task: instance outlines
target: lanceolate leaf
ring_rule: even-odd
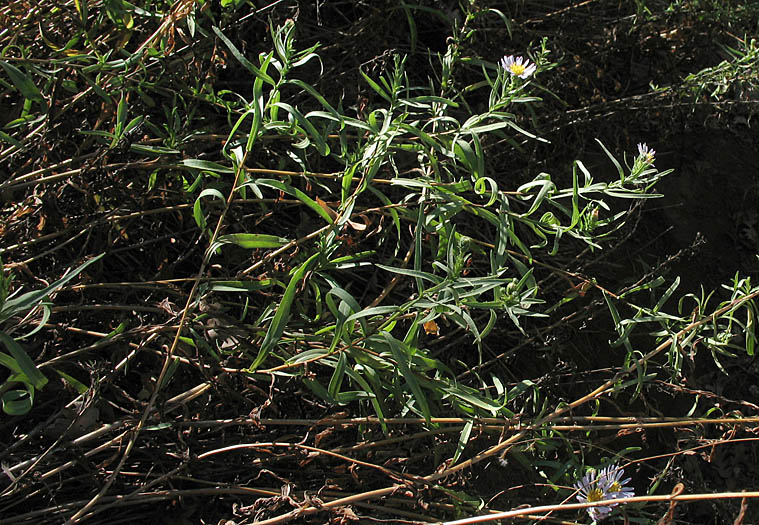
[[[0,340],[10,352],[17,365],[21,372],[35,388],[40,389],[44,387],[48,381],[46,377],[42,374],[31,359],[19,344],[12,338],[3,332],[0,332]]]
[[[2,408],[5,413],[12,416],[18,416],[26,414],[30,411],[33,405],[33,388],[29,388],[28,390],[23,390],[17,389],[6,392],[2,395]]]
[[[57,290],[69,282],[87,267],[102,258],[105,254],[101,254],[89,260],[59,280],[44,289],[26,293],[18,297],[6,301],[0,310],[0,323],[6,320],[15,314],[36,306],[48,295]]]
[[[234,44],[223,34],[219,28],[213,27],[214,32],[222,41],[238,61],[258,78],[271,85],[275,85],[275,81],[272,77],[265,73],[244,57]]]
[[[266,186],[281,190],[293,196],[305,204],[315,212],[326,220],[329,224],[333,224],[333,220],[329,213],[321,206],[302,191],[280,181],[269,179],[259,179],[255,181],[255,185],[262,186]]]
[[[279,340],[289,319],[291,307],[295,298],[296,290],[301,280],[316,262],[321,253],[315,253],[296,270],[293,274],[261,345],[259,352],[256,358],[249,368],[249,371],[255,371],[264,361]]]
[[[4,61],[0,61],[0,67],[2,67],[8,75],[14,85],[25,98],[38,102],[42,102],[44,99],[38,88],[30,78],[12,64]]]
[[[210,250],[214,251],[216,247],[226,244],[234,244],[243,248],[250,249],[257,249],[278,248],[290,242],[288,239],[280,237],[274,235],[237,233],[224,235],[219,237],[214,245]]]
[[[411,390],[420,410],[427,421],[429,422],[431,417],[431,413],[429,405],[419,382],[415,376],[409,365],[409,355],[404,349],[399,341],[386,332],[382,332],[382,335],[389,346],[394,359],[398,367],[398,370],[405,380]]]

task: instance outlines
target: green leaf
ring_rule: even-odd
[[[263,279],[255,281],[213,281],[208,284],[208,291],[225,292],[239,292],[254,291],[269,288],[277,284],[281,285],[284,289],[285,286],[277,280],[271,279]]]
[[[346,354],[341,352],[338,358],[336,366],[328,386],[328,392],[332,397],[337,398],[340,391],[345,373],[347,358]]]
[[[376,414],[380,422],[383,432],[387,434],[388,430],[384,418],[385,420],[383,405],[380,399],[378,398],[375,390],[379,390],[381,388],[372,388],[368,381],[361,376],[357,371],[349,367],[346,367],[346,374],[354,381],[369,395],[369,399],[372,404]],[[368,378],[376,380],[376,374],[373,369],[365,368],[360,365],[356,369],[363,369]]]
[[[423,271],[419,271],[405,268],[398,268],[379,264],[375,264],[375,266],[393,273],[405,275],[433,282],[433,283],[437,284],[441,283],[443,279],[433,274],[428,273]]]
[[[603,296],[612,317],[612,319],[619,334],[619,338],[615,341],[610,343],[612,347],[616,347],[623,343],[630,356],[633,352],[633,348],[629,340],[629,334],[635,324],[629,324],[626,330],[622,322],[619,313],[616,307],[608,294],[604,291]]]
[[[218,189],[212,188],[207,188],[200,193],[193,206],[193,216],[198,227],[202,229],[205,229],[207,225],[201,204],[202,199],[207,196],[211,196],[224,202],[225,202],[225,197]]]
[[[386,91],[381,87],[372,79],[362,71],[358,70],[360,71],[360,73],[370,86],[383,98],[392,104],[392,100]]]
[[[404,10],[408,24],[409,33],[410,37],[410,52],[412,55],[416,53],[417,40],[418,40],[416,24],[413,15],[409,6],[405,2],[401,4],[401,8]]]
[[[455,464],[458,460],[461,454],[465,448],[469,440],[473,426],[473,420],[468,420],[464,426],[460,435],[457,445],[456,450],[452,459],[451,464]]]
[[[16,314],[37,306],[45,297],[65,285],[75,277],[88,266],[101,259],[106,254],[101,254],[94,257],[49,286],[41,290],[29,292],[13,299],[7,300],[0,310],[0,323],[5,321],[12,316]]]
[[[85,385],[79,381],[75,378],[59,370],[55,369],[54,370],[63,380],[77,391],[77,393],[82,394],[86,393],[90,388],[86,385]]]
[[[331,396],[321,383],[314,379],[304,378],[303,381],[306,386],[311,389],[314,394],[331,404],[336,404],[336,400]]]
[[[23,375],[21,369],[16,360],[9,355],[3,352],[0,352],[0,365],[4,366],[10,370],[15,374],[19,374]]]
[[[670,286],[664,293],[655,306],[652,311],[654,313],[658,313],[661,308],[676,290],[680,283],[680,278],[678,275]]]
[[[127,109],[125,97],[123,91],[121,98],[117,106],[117,117],[115,126],[114,131],[114,135],[112,143],[110,147],[112,148],[116,146],[116,144],[125,130],[126,121],[127,115]]]
[[[625,178],[624,171],[622,167],[618,161],[604,145],[600,140],[596,139],[596,140],[606,154],[615,166],[617,168],[621,183],[625,183]]]
[[[33,395],[32,390],[22,390],[16,389],[4,393],[2,397],[2,408],[5,413],[12,416],[18,416],[27,414],[31,409],[33,405]]]
[[[23,144],[13,137],[2,131],[0,131],[0,140],[1,140],[10,144],[20,149],[24,148],[23,147]]]
[[[210,250],[213,251],[218,247],[225,244],[234,244],[246,249],[257,249],[278,248],[291,242],[288,239],[272,235],[262,234],[255,234],[237,233],[224,235],[219,237]]]
[[[310,258],[300,265],[291,278],[262,343],[258,354],[256,358],[250,366],[248,371],[253,372],[262,364],[279,340],[289,319],[291,308],[295,298],[296,291],[300,281],[316,262],[321,253],[315,253]]]
[[[180,162],[180,164],[186,167],[219,173],[235,173],[234,169],[218,163],[196,159],[185,159]]]
[[[494,415],[500,410],[501,410],[503,406],[491,400],[483,397],[472,390],[463,386],[455,386],[441,385],[441,389],[453,396],[458,398],[472,406],[481,408],[489,412]]]
[[[218,36],[238,61],[258,78],[271,85],[274,86],[275,82],[273,78],[264,72],[244,57],[234,44],[223,34],[219,28],[214,26],[212,29],[214,33]]]
[[[302,129],[314,142],[318,151],[323,156],[330,154],[330,149],[323,136],[318,131],[306,116],[305,116],[296,108],[288,104],[281,102],[275,102],[274,105],[283,109],[288,112],[292,116]]]
[[[30,78],[20,70],[10,63],[4,61],[0,61],[0,67],[2,67],[8,75],[14,85],[25,98],[37,102],[43,102],[44,99],[38,88]]]
[[[419,383],[409,365],[410,356],[404,349],[399,341],[386,332],[382,332],[382,335],[389,346],[394,359],[398,367],[398,371],[405,380],[411,390],[420,410],[426,420],[429,424],[431,417],[431,412],[426,398]]]
[[[257,179],[254,185],[261,186],[266,186],[278,189],[293,196],[305,204],[324,219],[330,224],[333,224],[333,220],[326,210],[302,191],[280,181],[272,179]],[[246,186],[251,184],[246,182]]]
[[[6,347],[10,351],[11,355],[20,369],[21,373],[23,373],[31,384],[38,389],[44,388],[48,380],[40,371],[28,355],[16,341],[5,333],[0,331],[0,340]]]
[[[286,83],[295,85],[306,91],[319,102],[336,121],[341,122],[341,129],[342,127],[343,117],[315,88],[299,79],[288,80]]]
[[[370,307],[355,313],[346,318],[345,322],[349,322],[353,320],[360,319],[376,315],[382,315],[390,313],[397,312],[398,308],[397,306],[379,306],[375,307]]]

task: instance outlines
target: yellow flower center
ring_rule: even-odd
[[[588,492],[587,499],[590,502],[601,501],[603,498],[603,491],[599,488],[594,488]]]
[[[609,492],[619,492],[621,489],[622,488],[620,483],[619,482],[615,482],[608,488]]]
[[[509,66],[511,73],[517,76],[521,75],[525,72],[526,68],[523,64],[518,64],[514,63]]]

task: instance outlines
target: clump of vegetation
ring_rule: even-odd
[[[696,454],[739,449],[759,407],[748,401],[754,367],[758,288],[741,268],[730,268],[720,289],[682,286],[676,265],[698,256],[701,245],[667,246],[655,205],[678,174],[668,162],[668,140],[684,123],[743,134],[753,116],[757,83],[756,9],[722,2],[659,2],[497,9],[486,2],[352,3],[243,2],[76,0],[28,9],[20,0],[0,9],[2,49],[0,143],[4,272],[0,284],[0,362],[7,370],[1,392],[4,412],[0,512],[11,522],[131,521],[159,516],[177,522],[252,523],[384,521],[470,523],[514,517],[673,523],[677,515],[696,523],[709,513],[726,522],[745,518],[752,476],[723,487],[707,476],[694,478]],[[708,33],[710,46],[694,58],[688,46]],[[726,470],[741,462],[723,458]]]

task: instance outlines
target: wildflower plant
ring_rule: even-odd
[[[558,65],[549,59],[548,39],[542,39],[540,48],[534,54],[534,61],[519,55],[505,55],[497,61],[495,80],[491,81],[487,72],[483,70],[488,82],[491,86],[489,106],[490,111],[498,111],[508,107],[513,103],[529,104],[535,102],[539,102],[540,98],[533,95],[530,91],[529,85],[533,82],[536,72],[549,71]],[[532,137],[538,140],[542,140],[537,137]]]
[[[402,492],[406,470],[451,498],[439,513],[474,513],[487,500],[445,487],[449,475],[495,454],[496,425],[518,426],[497,444],[558,487],[573,482],[578,447],[593,447],[551,427],[559,417],[579,418],[589,403],[613,392],[619,405],[641,393],[659,372],[680,376],[683,361],[705,348],[715,357],[736,354],[735,332],[745,332],[745,353],[754,355],[758,288],[738,275],[726,290],[729,298],[714,306],[715,294],[686,295],[671,306],[678,284],[651,272],[621,284],[607,272],[635,229],[635,212],[645,200],[659,197],[655,185],[671,171],[657,168],[654,149],[640,142],[631,163],[620,161],[624,145],[586,142],[606,155],[606,168],[590,169],[573,149],[569,165],[552,165],[544,147],[551,132],[541,96],[556,98],[569,68],[558,68],[546,42],[484,52],[474,35],[499,17],[503,39],[516,15],[461,1],[444,51],[420,55],[414,13],[446,15],[429,6],[388,2],[380,7],[408,20],[410,45],[375,53],[371,22],[357,31],[325,31],[346,2],[324,2],[324,19],[302,25],[288,1],[243,13],[251,2],[197,2],[108,2],[105,10],[68,0],[66,9],[44,3],[24,16],[23,2],[12,0],[21,10],[0,9],[9,29],[0,32],[2,101],[15,109],[0,131],[0,157],[6,164],[0,191],[24,204],[4,210],[2,257],[24,272],[0,277],[0,401],[6,414],[18,417],[6,427],[22,444],[3,451],[5,511],[49,504],[38,483],[57,479],[74,496],[103,486],[92,502],[61,505],[67,514],[50,521],[79,521],[111,508],[117,491],[134,495],[172,488],[172,473],[147,485],[119,472],[151,464],[156,446],[167,447],[162,472],[184,472],[177,462],[188,457],[232,498],[253,464],[292,480],[298,517],[324,512],[299,491],[327,472],[345,494],[360,484],[373,489],[355,502]],[[42,388],[56,375],[79,394],[104,397],[126,417],[87,436],[93,462],[113,461],[106,484],[71,471],[79,464],[58,453],[61,433],[43,447],[38,429],[60,399],[34,399],[62,389]],[[582,381],[554,388],[557,359],[580,367],[585,345],[555,344],[561,327],[579,332],[605,322],[616,333],[612,341],[593,339],[606,365]],[[603,520],[634,493],[621,468],[611,465],[587,472],[576,485],[580,502],[611,501],[587,511],[592,520]],[[313,462],[338,437],[383,447],[416,426],[410,442],[434,437],[434,461],[381,461],[398,453],[387,448],[347,469],[334,463],[365,452],[344,444]],[[279,445],[310,447],[298,469],[263,456]],[[218,418],[221,431],[201,431],[198,439],[176,441],[178,428]],[[251,447],[214,450],[214,435],[245,437]],[[106,459],[121,427],[129,441],[119,462]],[[50,201],[77,213],[51,228]],[[236,328],[233,344],[211,344],[229,326]],[[753,44],[738,66],[752,68],[759,53]],[[223,304],[224,319],[212,309],[198,313],[201,304]],[[23,283],[38,268],[46,285]],[[82,253],[100,253],[106,239],[108,253],[82,262]],[[232,460],[221,469],[226,452],[251,456]],[[660,347],[647,352],[639,346],[653,338]],[[59,137],[81,134],[85,140],[61,143]],[[121,298],[131,304],[103,304],[102,298]],[[104,317],[112,305],[124,321]],[[24,441],[39,450],[20,452]],[[120,340],[118,352],[102,351]]]

